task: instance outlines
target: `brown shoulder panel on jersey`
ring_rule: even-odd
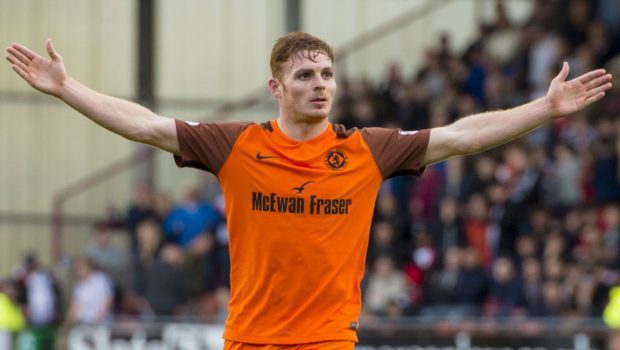
[[[345,139],[352,135],[355,132],[359,130],[357,128],[347,129],[346,129],[345,125],[332,123],[332,129],[338,138],[343,139]]]
[[[270,132],[273,132],[273,129],[271,124],[270,121],[265,121],[267,122],[264,122],[260,124],[263,128],[264,129]]]
[[[422,164],[428,143],[430,132],[428,129],[417,131],[404,131],[397,129],[375,128],[364,128],[361,132],[364,140],[368,146],[383,177],[385,179],[399,175],[411,174],[412,175],[421,175],[425,168]]]
[[[206,123],[190,123],[179,120],[175,120],[177,136],[179,142],[181,154],[173,156],[178,167],[192,167],[211,172],[217,174],[226,160],[239,136],[251,123],[241,122]]]

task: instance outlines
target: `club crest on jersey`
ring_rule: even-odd
[[[337,149],[333,149],[328,151],[325,158],[325,164],[333,170],[339,170],[344,168],[347,164],[347,158],[343,151]]]

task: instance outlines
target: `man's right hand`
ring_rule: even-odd
[[[11,64],[13,70],[33,87],[42,92],[59,98],[73,108],[99,125],[130,140],[154,146],[174,154],[180,154],[174,119],[159,116],[148,109],[135,103],[95,91],[68,76],[62,58],[54,48],[51,39],[47,39],[46,46],[49,58],[42,57],[23,45],[14,43],[7,47],[7,59]]]
[[[42,92],[58,97],[62,91],[62,87],[68,78],[62,58],[54,48],[51,39],[46,40],[46,48],[50,59],[40,56],[28,48],[18,43],[11,44],[6,50],[8,54],[6,58],[11,64],[14,71],[34,88]]]

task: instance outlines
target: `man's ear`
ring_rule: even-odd
[[[271,94],[274,97],[278,99],[282,97],[281,85],[279,81],[275,78],[272,77],[268,82],[268,86]]]

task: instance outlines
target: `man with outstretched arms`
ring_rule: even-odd
[[[262,124],[231,122],[201,124],[161,117],[136,104],[98,93],[82,85],[67,74],[62,59],[49,39],[46,44],[49,58],[42,57],[20,44],[9,45],[7,58],[15,72],[36,89],[59,98],[101,126],[131,140],[151,145],[172,153],[178,166],[199,168],[217,175],[224,191],[230,238],[231,276],[231,298],[224,336],[226,349],[354,349],[361,305],[360,286],[374,204],[380,184],[384,179],[401,174],[421,174],[425,166],[453,156],[476,153],[518,137],[558,117],[575,112],[601,99],[611,86],[611,75],[597,69],[567,82],[569,68],[566,62],[552,82],[545,97],[511,109],[467,116],[449,125],[428,130],[410,131],[380,128],[348,129],[329,122],[328,117],[336,91],[333,49],[320,39],[304,33],[291,33],[277,40],[273,48],[270,62],[272,74],[267,87],[279,103],[279,116]]]

